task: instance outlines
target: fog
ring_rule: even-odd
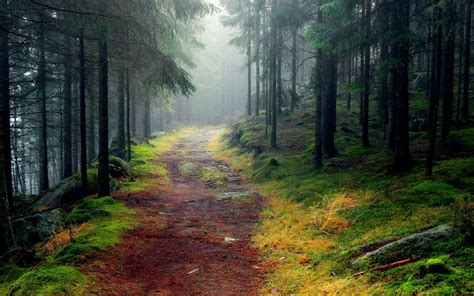
[[[198,37],[199,42],[203,43],[203,48],[197,51],[194,61],[196,67],[191,70],[192,78],[197,90],[184,104],[189,105],[190,116],[191,123],[206,124],[219,124],[225,121],[226,118],[239,115],[243,113],[245,109],[247,91],[245,61],[245,56],[236,48],[229,44],[230,39],[238,33],[235,30],[224,26],[221,21],[226,14],[226,11],[220,7],[220,11],[207,17],[202,21],[203,31]],[[211,1],[217,6],[217,1]],[[183,103],[179,105],[182,107]]]

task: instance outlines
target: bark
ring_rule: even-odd
[[[249,26],[247,34],[247,60],[248,58],[247,65],[247,78],[248,82],[247,91],[247,115],[250,116],[252,115],[251,97],[252,93],[252,76],[251,78],[252,70],[252,65],[251,44],[251,29]],[[250,3],[249,5],[249,17],[250,15]]]
[[[271,147],[275,149],[277,146],[277,95],[276,97],[277,89],[277,79],[276,75],[277,65],[277,28],[276,21],[274,17],[272,17],[271,22],[271,64],[270,69],[272,74],[271,85],[271,120]],[[274,14],[276,9],[277,4],[277,0],[272,0],[272,14]]]
[[[99,154],[98,158],[99,162],[98,175],[98,196],[101,197],[110,195],[109,172],[109,154],[108,143],[109,139],[108,120],[108,39],[107,29],[104,24],[99,38],[99,113]]]
[[[46,105],[47,97],[46,90],[47,86],[46,79],[46,67],[45,44],[45,23],[43,15],[40,15],[39,40],[39,51],[40,57],[38,73],[38,84],[40,97],[39,112],[40,119],[39,140],[39,191],[46,191],[49,187],[48,157],[47,128],[47,112]]]
[[[317,62],[315,70],[315,87],[316,99],[315,134],[315,145],[314,166],[317,168],[321,168],[323,163],[322,160],[322,115],[322,57],[323,59],[322,49],[317,49]]]
[[[277,57],[277,95],[278,103],[277,110],[279,114],[281,114],[283,105],[282,88],[282,57],[283,43],[282,28],[278,28],[278,37],[277,42],[278,46]]]
[[[296,88],[297,76],[297,48],[298,50],[297,43],[297,28],[294,28],[292,34],[292,54],[291,75],[291,107],[290,105],[291,111],[294,111],[297,99],[297,92]]]
[[[119,69],[118,78],[118,89],[117,93],[118,97],[117,112],[117,156],[122,159],[125,159],[126,153],[125,125],[125,69]]]
[[[392,108],[394,113],[393,120],[393,166],[396,171],[402,172],[408,170],[411,166],[412,161],[409,146],[409,104],[408,106],[409,94],[408,88],[409,80],[409,70],[410,56],[409,51],[410,47],[409,34],[410,30],[409,25],[409,18],[410,0],[400,0],[395,3],[393,27],[396,33],[400,36],[393,46],[392,50],[393,58],[399,61],[399,65],[393,69],[391,75],[393,91],[392,95],[393,104]]]
[[[256,33],[255,49],[256,71],[256,92],[255,111],[255,115],[259,117],[260,109],[260,47],[261,49],[260,42],[260,19],[261,1],[258,1],[257,5],[256,20],[255,35]]]
[[[11,158],[10,127],[10,95],[9,90],[10,86],[9,81],[9,42],[8,38],[9,18],[5,15],[8,10],[8,4],[7,0],[0,0],[0,255],[3,254],[15,245],[11,223],[9,210],[12,203]]]
[[[337,82],[337,60],[335,55],[331,53],[323,53],[322,76],[322,140],[323,150],[329,159],[337,156],[337,151],[335,147],[334,139],[336,124],[336,104]]]
[[[352,52],[349,52],[348,63],[348,83],[347,98],[346,107],[349,112],[351,110],[351,106],[352,94],[350,89],[352,82]]]
[[[371,26],[371,0],[364,1],[365,11],[365,41],[366,43],[364,49],[364,87],[362,115],[362,144],[365,148],[369,146],[369,106],[370,84],[370,48]]]
[[[150,124],[151,118],[151,111],[150,113],[151,105],[150,100],[147,98],[144,103],[144,112],[143,123],[144,137],[147,139],[151,138],[151,122]],[[169,120],[169,115],[168,118]]]
[[[463,85],[463,98],[462,117],[465,121],[469,116],[469,101],[470,79],[470,75],[471,53],[471,32],[472,10],[472,1],[467,0],[466,17],[465,39],[464,60]]]
[[[72,58],[71,48],[72,46],[72,37],[66,34],[64,38],[65,38],[64,66],[63,107],[63,123],[64,127],[63,142],[63,151],[64,155],[63,168],[63,177],[64,179],[72,176],[72,62],[71,64]]]
[[[446,14],[447,19],[445,28],[446,30],[446,43],[443,52],[443,71],[442,69],[443,76],[441,82],[441,96],[443,101],[442,120],[441,140],[446,142],[450,133],[453,120],[453,112],[454,96],[453,92],[454,82],[454,71],[455,49],[455,22],[454,15],[455,13],[453,0],[448,3]]]
[[[95,92],[93,89],[91,81],[93,76],[93,72],[89,72],[89,79],[86,80],[86,84],[88,91],[88,122],[87,126],[88,132],[88,138],[87,142],[88,146],[88,163],[90,164],[95,159],[96,155],[96,106],[97,102],[96,101]]]
[[[429,147],[427,152],[426,165],[426,169],[425,173],[428,177],[432,175],[432,169],[436,144],[438,117],[439,102],[441,78],[442,49],[442,38],[443,32],[441,24],[437,24],[437,35],[433,42],[432,59],[431,68],[432,66],[431,74],[429,116]]]
[[[84,197],[87,193],[88,182],[87,175],[87,147],[86,112],[86,88],[85,65],[84,33],[83,28],[81,28],[79,36],[80,60],[80,71],[79,75],[80,83],[79,89],[80,107],[80,140],[81,138],[80,147],[80,162],[81,184],[81,189]]]
[[[131,105],[130,82],[130,73],[128,69],[127,68],[126,75],[126,125],[127,145],[127,160],[130,161],[131,159],[132,152],[131,145],[131,127],[130,123],[131,115],[130,117]]]

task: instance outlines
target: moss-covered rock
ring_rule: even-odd
[[[65,228],[67,224],[67,216],[63,210],[59,209],[57,209],[50,211],[29,216],[13,221],[13,228],[15,231],[17,243],[23,247],[30,246],[38,242],[43,241],[49,238],[58,231]]]
[[[115,178],[125,176],[130,174],[131,167],[128,163],[120,158],[112,156],[110,156],[109,159],[109,167],[110,175]]]
[[[364,255],[353,262],[354,267],[369,266],[376,264],[384,264],[408,258],[423,256],[429,255],[432,252],[436,251],[436,246],[443,242],[453,239],[455,234],[453,228],[447,225],[441,225],[422,232],[411,235],[387,244],[375,250]]]
[[[43,195],[36,200],[30,208],[31,212],[40,212],[51,209],[58,208],[69,202],[77,200],[81,197],[82,192],[81,187],[80,175],[76,175],[63,180]],[[97,188],[97,179],[91,174],[89,179],[88,175],[88,190],[87,194],[92,194],[96,192]]]

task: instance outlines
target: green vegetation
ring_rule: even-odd
[[[228,161],[234,169],[239,169],[270,200],[257,234],[254,238],[254,244],[261,249],[266,259],[277,263],[270,276],[265,293],[276,287],[284,294],[314,295],[327,293],[374,294],[397,294],[408,295],[420,292],[431,294],[469,293],[474,290],[473,249],[467,239],[472,231],[472,215],[468,214],[473,206],[470,193],[474,192],[474,157],[471,148],[474,143],[473,128],[453,133],[450,139],[451,143],[463,143],[462,148],[450,158],[438,157],[433,168],[433,178],[427,179],[424,174],[423,154],[415,155],[416,166],[407,174],[397,175],[390,171],[390,156],[375,144],[370,149],[352,145],[359,140],[350,130],[357,116],[344,112],[340,131],[335,134],[339,156],[325,161],[324,168],[315,172],[312,165],[312,146],[311,118],[305,114],[309,111],[298,110],[292,115],[285,114],[288,123],[280,123],[279,150],[270,150],[261,128],[263,118],[249,118],[237,123],[232,130],[222,136],[221,143],[216,136],[208,148],[213,154]],[[395,239],[445,223],[454,225],[459,233],[453,239],[436,247],[438,251],[417,262],[384,271],[370,272],[353,279],[352,274],[358,271],[350,263],[360,254],[361,245],[391,238]],[[445,267],[442,271],[429,267],[440,260]],[[421,147],[426,142],[415,144]],[[298,123],[298,129],[294,128],[294,123]]]
[[[174,131],[160,135],[145,143],[133,145],[132,154],[132,158],[130,162],[132,178],[129,180],[123,180],[121,183],[121,192],[139,192],[148,187],[164,187],[169,185],[169,178],[166,164],[158,157],[171,149],[178,139],[186,136],[196,130],[193,128],[188,128],[177,131]]]
[[[86,276],[74,268],[67,266],[56,266],[54,267],[42,267],[25,273],[19,277],[16,281],[9,285],[7,290],[5,291],[6,295],[34,295],[36,296],[61,294],[74,295],[78,295],[82,290],[87,278]]]
[[[136,218],[133,211],[111,197],[105,197],[100,199],[86,199],[76,206],[69,215],[70,220],[76,225],[84,223],[87,227],[76,226],[71,229],[59,233],[49,241],[36,246],[36,255],[42,263],[32,268],[21,268],[11,263],[5,264],[2,268],[6,275],[3,279],[4,286],[0,290],[7,295],[50,295],[56,293],[79,294],[88,277],[79,271],[72,264],[80,262],[89,257],[97,251],[104,250],[112,246],[118,242],[122,233],[126,230],[133,228],[136,224]],[[53,242],[53,250],[44,251],[49,242]],[[75,232],[75,227],[79,227],[81,231]],[[70,232],[74,233],[71,238]]]
[[[118,243],[124,231],[134,228],[138,222],[137,215],[134,210],[128,208],[122,203],[117,201],[112,197],[108,196],[99,199],[87,198],[78,203],[68,215],[71,223],[71,228],[58,233],[48,241],[37,245],[33,248],[35,260],[41,263],[33,267],[22,267],[12,262],[5,262],[0,265],[0,295],[48,295],[57,294],[78,295],[83,293],[88,283],[88,276],[78,270],[77,264],[83,262],[98,252],[106,250]],[[132,176],[130,180],[124,181],[112,180],[120,183],[120,191],[125,192],[135,192],[140,191],[150,186],[165,186],[169,183],[166,166],[160,159],[159,155],[170,150],[179,138],[188,134],[193,129],[188,129],[177,132],[167,133],[146,143],[133,146],[132,159],[129,164]],[[88,170],[89,180],[97,180],[97,168]],[[111,158],[116,164],[121,161]]]

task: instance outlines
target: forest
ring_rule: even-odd
[[[52,0],[0,0],[0,295],[471,295],[474,291],[474,136],[472,0]]]

